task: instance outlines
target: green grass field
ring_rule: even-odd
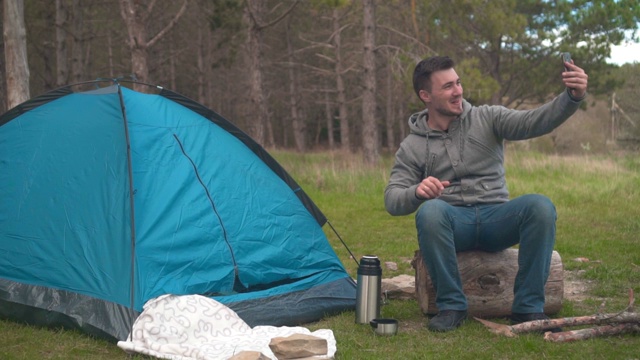
[[[618,156],[560,157],[519,151],[509,146],[507,150],[507,180],[512,197],[527,193],[543,193],[553,200],[558,210],[558,223],[556,249],[562,257],[565,269],[580,274],[582,280],[591,284],[585,301],[565,301],[559,316],[591,315],[600,312],[615,312],[624,309],[628,302],[628,289],[640,294],[640,161],[638,155]],[[492,334],[476,321],[469,321],[458,330],[442,335],[425,330],[426,320],[415,301],[390,300],[382,309],[382,316],[397,318],[400,322],[399,334],[393,337],[375,336],[368,325],[356,325],[354,312],[348,312],[306,325],[310,330],[332,328],[337,341],[336,359],[640,359],[640,335],[624,335],[567,343],[550,343],[543,340],[541,335],[522,335],[517,338],[505,338]],[[417,247],[413,216],[393,217],[385,212],[382,195],[392,160],[392,155],[386,155],[380,165],[374,168],[364,167],[358,155],[325,152],[300,155],[288,152],[272,151],[273,155],[291,174],[322,210],[356,258],[366,254],[375,254],[384,260],[398,263],[398,271],[384,270],[384,277],[415,273],[409,264]],[[94,339],[73,331],[37,328],[0,320],[0,359],[147,359],[142,356],[129,356],[112,343]],[[325,230],[336,252],[351,275],[355,277],[357,265],[330,227],[325,225]],[[577,258],[589,259],[581,262]]]

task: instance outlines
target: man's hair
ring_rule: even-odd
[[[431,74],[437,71],[450,69],[454,67],[454,61],[447,56],[433,56],[420,61],[415,67],[413,75],[413,84],[415,93],[420,99],[419,91],[422,90],[431,91]]]

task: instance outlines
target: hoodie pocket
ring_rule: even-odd
[[[502,188],[505,184],[505,180],[495,180],[493,181],[481,181],[480,184],[481,189],[485,191],[488,191]]]

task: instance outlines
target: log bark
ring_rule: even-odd
[[[513,301],[513,288],[518,267],[518,250],[511,248],[500,252],[494,253],[479,251],[465,251],[457,254],[458,265],[465,294],[467,298],[469,315],[477,317],[502,317],[511,315],[511,305]],[[545,296],[546,300],[544,310],[545,314],[555,314],[561,310],[564,292],[563,265],[560,256],[555,250],[552,255],[550,274],[545,287]],[[435,302],[435,291],[419,250],[417,250],[412,262],[416,275],[416,296],[422,312],[429,315],[437,314],[438,310]]]

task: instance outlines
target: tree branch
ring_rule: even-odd
[[[545,333],[544,338],[545,340],[553,342],[571,342],[580,340],[584,340],[596,337],[600,337],[616,335],[628,333],[640,333],[640,325],[632,323],[624,323],[626,324],[611,325],[607,325],[571,331],[556,333],[549,332]]]
[[[150,47],[152,46],[159,40],[169,31],[172,29],[186,10],[188,4],[188,0],[184,0],[184,1],[181,8],[168,25],[164,28],[149,41],[147,42],[146,47]]]
[[[623,311],[611,314],[599,314],[587,316],[573,317],[554,319],[530,321],[515,325],[508,325],[496,323],[475,317],[475,319],[485,325],[493,333],[509,337],[515,337],[520,333],[549,330],[554,328],[587,325],[600,325],[593,328],[554,333],[549,332],[545,335],[545,339],[552,341],[572,341],[582,339],[587,339],[596,336],[603,336],[629,332],[636,332],[640,330],[640,315],[634,311],[634,301],[633,290],[629,289],[629,305]]]
[[[267,28],[276,24],[286,17],[292,10],[296,7],[300,0],[295,0],[295,2],[291,5],[292,6],[288,9],[276,19],[266,24],[262,24],[258,22],[257,18],[255,17],[251,8],[248,2],[246,4],[249,14],[255,25],[257,31]]]

